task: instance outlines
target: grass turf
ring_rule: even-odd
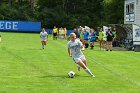
[[[139,93],[140,91],[140,66],[139,68],[140,62],[140,52],[126,51],[100,51],[97,43],[94,50],[86,49],[84,53],[88,61],[88,66],[93,73],[95,74],[96,78],[91,78],[84,70],[78,71],[76,66],[72,59],[68,56],[67,49],[67,41],[63,40],[52,40],[52,35],[49,36],[49,40],[45,49],[41,49],[41,45],[39,37],[39,34],[25,33],[7,33],[1,32],[2,38],[2,42],[0,42],[0,93]],[[77,74],[74,79],[68,78],[67,73],[72,70]]]

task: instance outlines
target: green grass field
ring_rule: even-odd
[[[49,40],[47,45],[44,50],[41,49],[41,45],[39,37],[39,34],[23,33],[7,33],[1,32],[2,38],[2,42],[0,42],[0,93],[140,93],[140,52],[126,51],[100,51],[97,45],[94,50],[86,49],[84,53],[88,61],[88,66],[93,73],[95,74],[96,78],[91,78],[82,68],[80,72],[77,69],[77,67],[73,61],[68,55],[67,50],[67,41],[61,40],[53,41],[51,36],[49,36]],[[68,78],[67,74],[72,69],[77,75],[73,78]]]

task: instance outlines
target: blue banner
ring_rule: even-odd
[[[24,31],[22,32],[26,31],[31,32],[29,31],[36,32],[40,32],[41,30],[41,22],[35,22],[21,21],[12,21],[0,20],[0,30],[11,31]]]

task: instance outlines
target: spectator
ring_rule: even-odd
[[[55,27],[57,26],[54,26],[53,31],[53,40],[57,40],[57,38],[58,28]]]
[[[96,34],[94,33],[94,29],[92,27],[90,30],[90,49],[93,49],[94,47],[94,43],[96,40]]]
[[[106,34],[107,38],[107,40],[106,51],[110,50],[111,52],[112,50],[112,45],[113,35],[111,27],[110,27],[107,32]]]
[[[99,37],[98,35],[100,49],[101,51],[101,48],[104,48],[104,33],[103,28],[100,28],[99,33]]]

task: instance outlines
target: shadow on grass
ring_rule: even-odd
[[[69,76],[67,75],[47,75],[43,76],[40,76],[40,78],[69,78]],[[77,74],[74,76],[74,78],[79,77],[83,78],[84,77],[89,77],[87,78],[91,77],[87,75],[85,76],[83,76],[81,75]]]

